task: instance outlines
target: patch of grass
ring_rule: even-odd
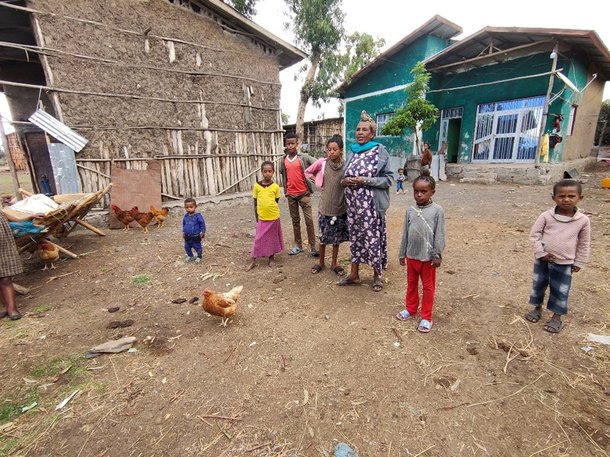
[[[13,438],[6,439],[2,437],[0,437],[0,457],[8,456],[18,443],[18,440]]]
[[[150,282],[150,278],[148,274],[140,274],[142,275],[137,275],[133,277],[133,282],[136,284],[148,284],[146,283]]]
[[[50,306],[45,304],[46,305],[39,305],[34,307],[31,311],[34,314],[40,314],[46,312],[50,310]]]
[[[21,411],[24,406],[28,406],[35,402],[39,402],[40,396],[38,389],[36,387],[28,388],[19,399],[6,398],[1,400],[0,405],[0,425],[12,421],[22,413]]]
[[[8,194],[10,195],[14,195],[14,191],[12,182],[12,178],[8,172],[4,173],[0,173],[0,195]],[[29,173],[25,172],[19,172],[17,173],[19,181],[21,187],[29,191],[32,191],[31,187],[32,187],[30,178]]]
[[[17,404],[12,401],[8,400],[4,400],[0,405],[0,425],[5,423],[10,422],[16,418],[21,412],[21,408]]]
[[[84,369],[85,357],[81,354],[74,354],[64,358],[54,358],[44,365],[32,369],[30,373],[31,377],[36,378],[52,377],[56,376],[69,367],[71,367],[67,374],[71,374],[72,376]]]
[[[27,330],[25,329],[19,329],[14,335],[10,337],[11,341],[15,341],[27,338],[28,334]]]
[[[101,395],[107,392],[109,387],[107,383],[101,381],[93,380],[88,381],[77,385],[76,384],[75,389],[79,389],[83,392],[89,391],[93,391],[99,395]]]
[[[4,327],[9,328],[13,328],[17,326],[18,325],[18,321],[13,321],[9,319],[4,319],[4,324],[3,322]]]

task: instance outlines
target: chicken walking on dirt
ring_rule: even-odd
[[[226,327],[229,320],[236,313],[236,303],[243,289],[243,286],[237,286],[225,293],[218,293],[206,288],[203,292],[203,299],[202,308],[210,314],[221,317],[222,320],[220,325]]]
[[[169,210],[168,208],[164,208],[158,209],[153,206],[150,206],[150,212],[154,215],[156,220],[157,220],[157,229],[161,228],[169,214]]]
[[[139,212],[135,214],[134,218],[137,223],[141,226],[144,233],[148,233],[148,226],[151,222],[155,215],[151,212],[147,212],[143,213]]]
[[[140,212],[137,206],[135,206],[127,211],[123,210],[118,206],[113,204],[111,207],[112,211],[115,215],[118,220],[124,225],[123,231],[128,231],[131,223],[135,220],[135,216]]]

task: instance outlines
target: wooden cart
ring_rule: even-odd
[[[46,242],[56,245],[59,251],[72,258],[77,258],[78,255],[47,239],[49,235],[59,238],[65,238],[79,225],[91,231],[99,236],[105,236],[105,233],[88,223],[84,219],[91,209],[110,191],[112,184],[110,184],[105,188],[97,192],[88,194],[72,194],[58,195],[53,198],[61,206],[43,216],[38,218],[34,218],[36,224],[45,228],[39,233],[26,235],[14,238],[20,253],[28,250],[32,251],[43,238]],[[20,188],[20,192],[25,196],[31,196],[32,194]],[[3,209],[8,214],[10,214],[10,209]]]

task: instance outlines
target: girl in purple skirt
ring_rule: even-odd
[[[255,239],[251,255],[251,262],[246,271],[253,269],[256,265],[256,258],[261,257],[267,257],[269,268],[276,265],[274,258],[275,254],[284,250],[284,244],[280,220],[280,212],[278,204],[280,196],[280,187],[273,181],[274,169],[274,164],[270,161],[264,161],[261,166],[261,172],[264,178],[254,185],[253,192],[255,215],[257,222]]]

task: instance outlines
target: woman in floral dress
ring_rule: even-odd
[[[389,190],[392,184],[393,173],[389,165],[389,155],[384,146],[372,140],[376,131],[376,124],[364,110],[356,130],[356,143],[351,146],[346,162],[344,176],[341,183],[346,189],[345,193],[348,209],[347,216],[351,245],[351,270],[349,275],[337,283],[341,286],[360,284],[359,267],[361,263],[370,265],[374,271],[373,291],[380,291],[383,287],[382,272],[387,266],[387,234],[385,214],[389,204]]]

